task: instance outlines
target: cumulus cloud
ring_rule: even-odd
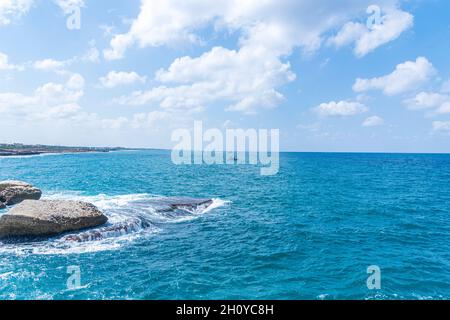
[[[362,124],[363,127],[371,127],[380,126],[384,124],[384,119],[378,116],[372,116],[367,118],[366,118]]]
[[[191,43],[198,43],[202,41],[197,31],[212,23],[217,28],[225,28],[233,31],[242,30],[246,39],[258,37],[267,44],[274,40],[273,45],[283,47],[289,51],[294,46],[300,46],[307,50],[313,50],[319,48],[324,33],[340,25],[350,18],[365,11],[372,1],[360,0],[345,0],[339,3],[325,0],[305,0],[301,1],[291,0],[246,1],[232,0],[217,0],[212,7],[209,1],[204,0],[196,1],[189,1],[167,0],[163,1],[141,0],[141,9],[139,15],[133,22],[128,32],[115,35],[111,41],[111,47],[104,52],[107,59],[116,59],[121,58],[129,47],[137,44],[141,47],[179,44],[184,42]],[[392,21],[401,20],[399,16],[406,13],[402,11],[393,9],[398,5],[396,0],[381,0],[379,4],[390,11],[384,16],[382,33],[387,33],[387,29],[395,29],[399,28]],[[265,38],[263,32],[268,27],[280,36],[277,41],[274,37]]]
[[[63,84],[59,84],[51,82],[38,87],[31,95],[26,95],[19,93],[10,92],[4,93],[0,93],[0,111],[4,117],[8,117],[17,116],[26,119],[59,118],[68,116],[70,114],[74,114],[81,109],[78,103],[79,99],[83,96],[84,79],[79,73],[71,76],[67,82]]]
[[[173,115],[169,112],[155,110],[157,111],[152,111],[148,113],[142,113],[134,114],[132,118],[131,118],[129,122],[131,127],[135,129],[149,128],[153,127],[158,123],[162,121],[167,121],[173,119]]]
[[[138,104],[154,103],[163,108],[193,108],[200,110],[213,103],[225,103],[225,110],[247,113],[255,113],[259,110],[277,107],[284,99],[279,89],[296,78],[287,59],[295,48],[301,48],[303,52],[311,53],[321,46],[325,33],[343,24],[352,17],[365,11],[371,1],[361,0],[346,0],[340,3],[334,1],[316,0],[295,1],[291,0],[244,1],[232,0],[217,0],[212,7],[209,1],[184,1],[170,0],[160,1],[142,0],[140,13],[127,32],[115,35],[110,42],[110,47],[104,51],[104,57],[109,60],[121,59],[130,47],[171,46],[187,43],[202,43],[201,32],[205,27],[212,26],[216,32],[230,32],[240,35],[236,49],[215,47],[197,57],[181,57],[173,61],[167,69],[160,70],[156,75],[156,80],[162,84],[145,92],[136,92],[130,96],[120,99],[123,103]],[[381,4],[390,7],[397,6],[397,0],[383,0]]]
[[[89,48],[85,54],[81,57],[81,60],[85,62],[89,62],[96,63],[100,61],[100,52],[96,46],[96,42],[95,40],[91,40],[89,43]]]
[[[33,4],[33,0],[0,0],[0,27],[6,25],[10,24],[13,20],[19,18],[23,15],[27,13]]]
[[[432,111],[427,114],[432,115],[445,114],[450,114],[450,95],[443,94],[432,92],[419,92],[414,98],[408,99],[404,101],[408,108],[412,110],[421,110],[425,109]]]
[[[130,119],[121,116],[114,118],[105,118],[96,113],[85,111],[80,105],[80,101],[84,94],[85,79],[79,74],[72,74],[65,83],[47,83],[40,86],[31,94],[27,95],[21,93],[11,92],[0,93],[0,112],[2,115],[1,119],[5,124],[9,120],[13,120],[13,123],[27,123],[31,126],[48,122],[51,122],[51,128],[61,124],[65,128],[71,127],[76,128],[105,129],[121,129],[127,125],[131,127],[139,125],[139,118],[135,119]],[[149,123],[148,119],[143,123]]]
[[[356,92],[362,92],[372,90],[381,90],[386,95],[390,96],[410,91],[416,89],[421,85],[429,81],[432,76],[436,74],[436,71],[431,63],[425,57],[419,57],[414,61],[407,61],[396,66],[396,69],[390,74],[380,77],[369,79],[364,79],[358,78],[353,86],[353,90]]]
[[[126,130],[130,129],[141,130],[143,129],[148,130],[158,130],[162,128],[172,127],[177,128],[181,126],[184,121],[179,120],[187,120],[179,117],[179,115],[169,112],[157,110],[145,113],[137,113],[127,117],[121,116],[113,118],[102,118],[99,114],[95,113],[81,112],[70,119],[70,123],[72,126],[85,127],[99,129],[119,130],[122,129]]]
[[[435,113],[438,114],[450,114],[450,99],[440,105],[438,109],[436,109]]]
[[[260,108],[275,108],[284,97],[274,89],[282,84],[295,80],[295,75],[291,72],[289,63],[283,63],[269,54],[262,47],[257,53],[250,48],[244,47],[238,51],[230,50],[221,47],[217,47],[197,58],[185,57],[176,59],[167,70],[162,69],[157,72],[156,79],[165,85],[144,92],[140,92],[121,100],[125,103],[139,105],[150,103],[158,103],[163,109],[202,109],[206,104],[215,102],[220,100],[229,101],[227,110],[251,113]]]
[[[146,77],[145,76],[141,76],[135,72],[123,72],[111,71],[105,76],[100,78],[99,80],[102,85],[106,88],[113,88],[122,85],[127,85],[132,84],[138,82],[144,83],[146,81]]]
[[[315,112],[322,116],[351,116],[366,112],[369,110],[364,104],[358,102],[346,101],[340,101],[338,102],[332,101],[330,102],[321,104],[315,108]]]
[[[100,54],[99,50],[96,47],[95,41],[89,41],[89,49],[83,55],[79,56],[74,56],[68,59],[64,60],[59,60],[52,58],[47,58],[40,60],[35,61],[31,64],[34,69],[44,71],[53,71],[62,74],[71,74],[67,69],[71,66],[77,63],[85,62],[89,62],[94,63],[99,62]]]
[[[20,66],[9,63],[9,59],[8,55],[4,54],[5,53],[0,52],[0,71],[5,70],[22,70],[23,68],[24,67]]]
[[[33,67],[36,69],[46,71],[51,71],[58,70],[62,69],[67,66],[69,62],[67,61],[62,61],[49,58],[45,59],[34,62]]]
[[[450,101],[450,97],[446,95],[438,93],[432,92],[419,92],[414,98],[408,99],[404,101],[408,108],[414,110],[420,110],[424,109],[437,108],[441,106],[445,103]]]
[[[371,31],[362,23],[348,22],[341,29],[336,35],[328,39],[328,44],[333,45],[337,47],[341,47],[349,44],[354,42],[358,39],[362,38],[364,34],[365,34]]]
[[[433,129],[433,131],[439,131],[450,132],[450,121],[435,121],[432,123]]]
[[[374,24],[370,30],[366,24],[351,22],[346,23],[336,35],[328,40],[328,43],[338,47],[354,43],[354,52],[356,56],[360,57],[364,56],[379,47],[396,39],[405,31],[409,29],[413,26],[413,16],[409,13],[395,8],[393,9],[389,9],[385,15],[380,17],[380,24]]]
[[[95,112],[90,112],[85,109],[79,104],[84,95],[85,79],[79,74],[73,74],[63,83],[56,83],[52,82],[46,83],[38,87],[30,94],[24,94],[16,92],[6,92],[0,93],[0,120],[2,124],[6,124],[10,121],[15,125],[19,123],[25,124],[29,127],[33,127],[47,123],[53,128],[59,126],[63,128],[71,128],[95,130],[144,129],[155,129],[160,125],[162,120],[166,121],[176,126],[180,126],[183,121],[190,120],[186,114],[181,115],[168,111],[154,111],[147,113],[137,113],[129,116],[105,117]],[[167,123],[163,126],[167,127]]]

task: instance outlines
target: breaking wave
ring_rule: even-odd
[[[18,255],[29,254],[57,254],[84,253],[118,249],[141,238],[159,233],[167,223],[179,223],[196,219],[207,213],[228,203],[229,202],[219,199],[200,199],[177,197],[165,197],[147,194],[133,194],[113,196],[102,194],[94,196],[86,196],[76,192],[66,192],[62,193],[49,193],[44,199],[52,200],[54,199],[75,200],[90,202],[97,206],[108,218],[107,224],[99,227],[83,231],[69,233],[43,241],[16,242],[12,243],[6,242],[0,245],[0,253],[5,252]]]

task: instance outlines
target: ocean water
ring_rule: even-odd
[[[249,165],[179,166],[172,164],[169,151],[125,151],[111,153],[73,154],[7,158],[0,158],[0,180],[13,179],[28,181],[42,189],[46,199],[79,199],[93,202],[107,214],[112,222],[145,221],[145,226],[140,225],[127,233],[113,234],[101,240],[77,243],[55,238],[46,241],[0,242],[0,299],[450,299],[450,155],[281,153],[280,172],[275,176],[260,176],[258,167]],[[152,206],[152,200],[180,196],[215,199],[211,207],[179,213],[166,214],[155,211]],[[367,266],[378,265],[381,271],[381,290],[367,289]],[[81,287],[73,289],[67,287],[69,266],[79,266]]]

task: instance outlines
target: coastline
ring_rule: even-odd
[[[137,149],[131,149],[119,147],[74,147],[62,146],[40,145],[7,144],[0,144],[0,157],[33,156],[45,155],[54,154],[65,154],[88,153],[107,153],[116,151],[135,150]]]

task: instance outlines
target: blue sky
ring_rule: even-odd
[[[218,0],[213,7],[210,1],[140,0],[121,1],[65,0],[0,0],[0,141],[49,144],[172,148],[171,132],[178,128],[192,128],[194,120],[203,120],[206,128],[280,128],[280,149],[291,151],[443,152],[450,152],[450,3],[444,0],[376,1],[354,0],[249,1]],[[81,25],[79,29],[67,29],[67,20],[75,17],[79,7]],[[377,9],[366,13],[369,7]]]

